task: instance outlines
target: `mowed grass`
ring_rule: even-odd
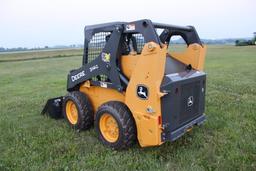
[[[66,94],[66,77],[69,70],[80,67],[83,57],[57,58],[15,62],[6,62],[0,63],[0,138],[0,170],[256,170],[256,51],[256,47],[213,46],[209,46],[206,60],[207,84],[206,107],[207,122],[199,128],[195,127],[192,131],[176,141],[171,143],[166,143],[158,147],[140,148],[138,144],[126,151],[115,151],[105,147],[97,140],[94,129],[79,133],[69,128],[64,120],[55,120],[39,115],[47,99]]]
[[[46,58],[54,58],[61,57],[78,56],[82,56],[83,50],[81,49],[48,49],[50,50],[32,51],[14,52],[10,52],[0,53],[0,62],[12,61],[23,60],[35,59]]]

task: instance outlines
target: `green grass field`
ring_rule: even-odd
[[[94,129],[79,133],[70,129],[64,120],[54,120],[39,114],[48,98],[64,95],[66,87],[66,77],[69,70],[80,67],[82,50],[48,52],[18,53],[6,55],[0,54],[0,60],[41,57],[48,57],[62,55],[72,57],[62,58],[54,58],[12,62],[0,62],[0,69],[0,145],[0,170],[101,170],[233,170],[256,170],[256,51],[256,47],[213,46],[209,46],[205,68],[208,75],[207,82],[206,108],[207,122],[200,128],[195,128],[189,133],[172,143],[166,143],[159,147],[141,148],[137,145],[127,151],[114,151],[105,147],[97,140]]]
[[[33,51],[25,52],[27,51],[21,52],[16,52],[4,53],[0,54],[0,62],[15,61],[21,60],[25,60],[45,58],[52,58],[63,57],[78,56],[82,56],[83,50],[81,49],[62,49],[58,50],[50,49],[49,50]]]

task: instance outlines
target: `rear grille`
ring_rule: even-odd
[[[189,121],[199,114],[199,106],[200,88],[200,82],[198,81],[196,82],[188,83],[181,86],[181,91],[180,98],[181,96],[180,111],[179,124],[182,124]]]
[[[166,75],[163,81],[161,88],[161,92],[168,92],[168,94],[162,97],[161,100],[162,122],[163,127],[165,128],[165,132],[173,131],[185,125],[191,121],[198,117],[204,113],[205,89],[205,81],[206,77],[205,73],[201,72],[194,71],[189,73],[186,77],[181,74],[175,75]],[[189,100],[192,100],[193,104],[189,104]],[[187,73],[183,73],[184,75]]]

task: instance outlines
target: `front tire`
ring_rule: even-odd
[[[96,133],[98,134],[98,138],[103,144],[116,150],[123,149],[130,147],[135,143],[136,139],[136,133],[137,135],[135,122],[133,117],[132,114],[127,106],[121,102],[115,101],[111,101],[113,102],[108,102],[99,107],[98,112],[97,110],[95,121],[95,125]]]
[[[81,92],[77,91],[73,91],[73,92],[68,93],[65,98],[63,104],[63,113],[65,118],[71,127],[77,130],[86,130],[90,128],[93,124],[94,117],[93,114],[92,106],[87,96]]]

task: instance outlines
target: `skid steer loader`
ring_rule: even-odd
[[[193,126],[202,124],[206,119],[204,112],[205,100],[206,75],[203,71],[206,49],[202,43],[194,27],[190,26],[183,27],[165,24],[154,23],[149,20],[141,20],[132,22],[117,22],[88,26],[85,27],[85,35],[83,60],[81,68],[70,71],[67,77],[67,95],[48,100],[42,112],[47,113],[54,118],[59,118],[64,117],[72,128],[79,130],[84,130],[88,129],[94,125],[96,131],[99,139],[105,145],[114,149],[121,149],[128,148],[138,140],[141,147],[160,145],[167,141],[173,141],[192,129]],[[186,43],[186,50],[182,52],[170,52],[169,49],[172,45],[171,38],[178,35],[183,38]]]

